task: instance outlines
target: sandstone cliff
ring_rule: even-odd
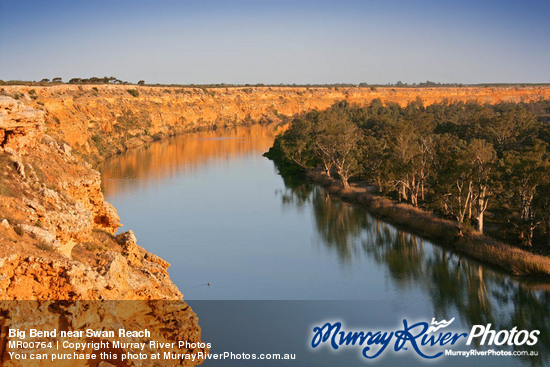
[[[162,338],[200,341],[200,331],[196,314],[182,301],[182,295],[169,278],[167,271],[168,263],[138,246],[132,231],[114,236],[120,222],[116,210],[102,198],[100,173],[74,155],[70,145],[59,142],[45,133],[44,112],[34,110],[11,98],[0,95],[0,300],[34,300],[39,303],[0,303],[0,325],[4,334],[6,327],[30,328],[45,325],[54,328],[105,327],[105,318],[111,318],[127,328],[137,329],[149,324]],[[113,312],[116,307],[111,303],[78,304],[65,302],[78,300],[135,300]],[[8,361],[5,344],[8,338],[0,337],[0,359],[4,366]],[[146,303],[151,300],[164,300],[176,302],[176,306]],[[82,318],[85,310],[90,316]]]
[[[61,141],[65,142],[88,159],[92,161],[141,145],[156,138],[202,128],[242,124],[261,121],[278,121],[281,115],[291,116],[297,113],[313,109],[323,109],[340,100],[346,100],[352,103],[365,104],[378,97],[384,102],[394,102],[403,105],[420,97],[427,105],[444,100],[459,101],[476,100],[483,103],[496,103],[502,101],[529,101],[550,97],[550,87],[511,87],[415,88],[337,88],[292,88],[288,87],[196,88],[157,87],[113,85],[59,85],[43,87],[9,86],[1,88],[0,93],[20,98],[26,104],[44,112],[49,134]]]

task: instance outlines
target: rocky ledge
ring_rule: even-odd
[[[0,96],[0,300],[66,301],[89,300],[166,300],[182,302],[177,314],[170,310],[169,318],[161,310],[148,314],[148,319],[139,321],[155,325],[165,334],[179,335],[183,329],[193,342],[200,342],[200,329],[196,315],[183,302],[183,296],[169,278],[167,271],[169,263],[140,247],[131,231],[114,236],[120,224],[116,210],[103,199],[100,174],[73,153],[71,147],[65,142],[55,140],[46,133],[43,112],[34,110],[11,98]],[[172,331],[160,322],[164,317],[171,320],[179,326]],[[5,306],[3,313],[5,326],[7,315],[14,311]]]

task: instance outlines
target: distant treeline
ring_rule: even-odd
[[[210,84],[149,84],[142,80],[134,83],[123,81],[113,76],[109,77],[72,78],[66,83],[60,77],[55,77],[51,79],[46,78],[39,81],[10,80],[8,81],[0,80],[0,85],[16,85],[37,86],[55,84],[109,84],[138,85],[157,87],[201,88],[219,88],[242,87],[288,87],[311,88],[367,88],[369,87],[374,90],[378,87],[405,88],[428,87],[505,87],[550,86],[550,83],[494,83],[474,84],[452,83],[442,83],[429,81],[409,84],[399,81],[395,83],[379,84],[373,84],[364,82],[356,84],[352,83],[307,84],[287,84],[283,83],[277,84],[262,84],[264,83],[248,84],[216,83]]]
[[[105,76],[105,77],[76,78],[70,79],[66,84],[122,84],[127,85],[133,83],[126,82],[112,76],[110,77]],[[38,85],[61,84],[65,84],[62,79],[61,77],[55,77],[50,80],[46,78],[39,81],[28,81],[14,80],[6,81],[0,80],[0,85],[26,85],[33,86]],[[140,85],[144,84],[144,80],[137,83]]]
[[[381,195],[429,209],[442,216],[456,221],[460,230],[474,226],[481,232],[488,229],[502,239],[530,246],[534,244],[547,244],[550,234],[550,101],[544,100],[528,103],[502,103],[494,105],[484,105],[473,102],[445,102],[424,106],[420,99],[403,108],[394,103],[383,104],[378,98],[365,107],[340,102],[324,111],[313,111],[295,117],[287,131],[276,139],[270,155],[289,167],[299,167],[304,170],[321,169],[328,175],[339,178],[344,188],[348,186],[348,180],[364,180]]]

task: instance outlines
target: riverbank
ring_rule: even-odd
[[[374,216],[418,235],[434,241],[441,246],[468,256],[483,263],[489,264],[513,275],[550,279],[550,257],[534,254],[526,250],[503,243],[476,231],[466,232],[459,236],[456,223],[449,220],[442,219],[427,211],[407,204],[395,202],[389,199],[369,193],[365,186],[353,183],[347,189],[343,189],[339,181],[315,170],[306,173],[307,178],[316,184],[323,186],[328,192],[336,195],[345,201],[362,205]]]

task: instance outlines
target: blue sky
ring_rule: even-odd
[[[39,80],[43,78],[63,77],[65,81],[74,77],[113,76],[133,82],[143,79],[151,83],[308,83],[360,82],[381,83],[401,81],[409,83],[427,81],[473,83],[496,82],[550,82],[550,1],[391,1],[260,1],[184,1],[95,0],[81,1],[30,1],[0,0],[0,79]]]

